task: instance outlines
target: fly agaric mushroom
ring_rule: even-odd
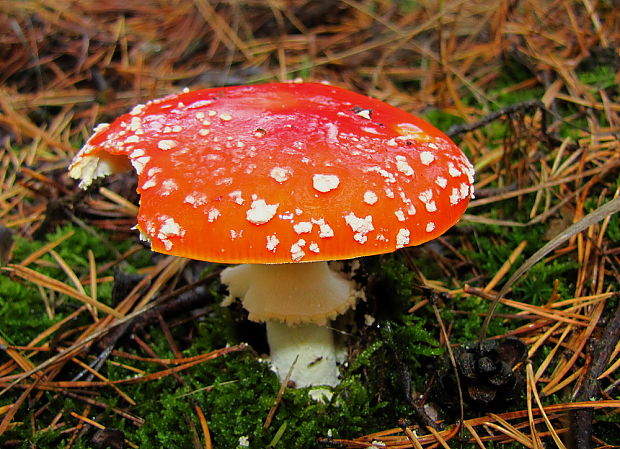
[[[297,359],[291,379],[299,386],[338,384],[338,371],[332,333],[326,324],[353,306],[362,295],[352,281],[328,267],[326,261],[384,253],[435,239],[458,221],[473,194],[474,169],[462,152],[447,136],[417,117],[380,101],[336,87],[312,83],[275,83],[262,85],[213,88],[169,96],[139,105],[110,124],[100,125],[71,163],[70,176],[80,179],[84,188],[95,178],[132,166],[138,174],[138,191],[141,196],[137,227],[156,252],[209,261],[243,265],[224,269],[221,278],[233,298],[240,297],[252,321],[266,321],[272,362],[281,379]]]

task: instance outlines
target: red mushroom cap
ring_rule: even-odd
[[[196,259],[230,263],[280,263],[342,259],[389,252],[405,246],[416,245],[438,237],[459,220],[473,193],[473,167],[456,145],[440,131],[415,116],[380,101],[333,86],[311,83],[275,83],[259,85],[212,88],[170,96],[140,105],[107,126],[100,126],[72,162],[72,176],[79,176],[80,166],[102,159],[120,168],[119,156],[127,157],[139,175],[138,192],[142,195],[137,227],[148,236],[155,251]]]

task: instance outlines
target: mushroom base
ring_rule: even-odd
[[[292,367],[290,379],[299,388],[323,385],[333,387],[339,383],[339,373],[337,365],[337,352],[335,348],[333,332],[327,327],[310,324],[305,324],[294,326],[289,326],[283,323],[274,321],[267,321],[267,328],[268,340],[271,352],[271,364],[281,380],[285,378]]]

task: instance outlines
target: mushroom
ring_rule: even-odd
[[[353,281],[328,266],[329,261],[390,252],[437,238],[458,221],[473,194],[474,170],[467,158],[449,138],[426,122],[384,102],[329,85],[314,83],[274,83],[261,85],[212,88],[168,96],[138,106],[109,125],[100,124],[70,165],[70,173],[85,188],[96,178],[133,166],[139,177],[137,189],[141,196],[137,228],[155,251],[189,258],[240,265],[224,269],[220,280],[229,287],[230,299],[240,298],[252,321],[266,322],[272,364],[282,380],[295,364],[290,378],[298,387],[338,384],[337,352],[329,322],[352,307],[363,295]]]

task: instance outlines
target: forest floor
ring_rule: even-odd
[[[581,448],[620,446],[620,169],[620,13],[610,0],[439,1],[335,0],[173,1],[25,0],[0,3],[0,448],[245,448],[347,448],[494,447],[501,443],[537,449],[547,445]],[[131,228],[135,225],[138,201],[134,174],[114,175],[84,193],[66,173],[70,161],[98,123],[110,121],[140,103],[182,90],[298,79],[326,82],[374,97],[426,119],[449,135],[464,151],[476,167],[476,195],[460,223],[434,242],[360,260],[359,281],[365,288],[367,300],[333,326],[344,329],[349,361],[341,367],[342,381],[329,402],[312,401],[306,391],[282,386],[265,361],[267,347],[262,326],[250,323],[240,306],[221,307],[226,293],[217,276],[223,266],[153,253]],[[494,367],[491,375],[481,367],[487,362]]]

